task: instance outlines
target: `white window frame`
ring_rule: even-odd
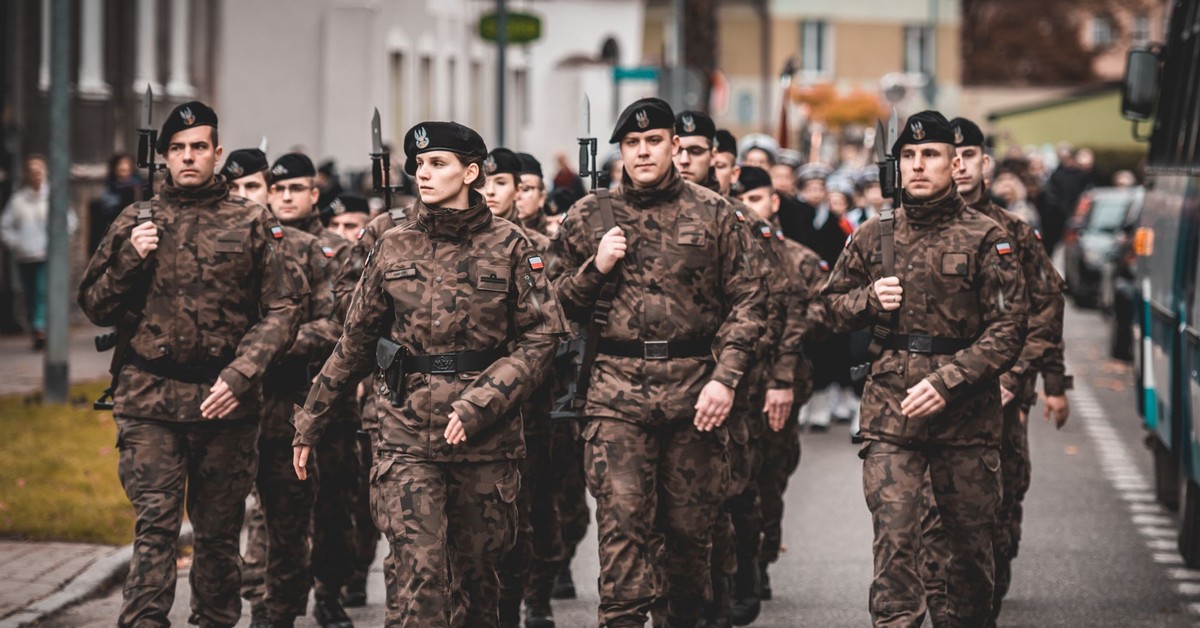
[[[824,19],[802,20],[800,27],[800,63],[799,74],[802,81],[809,82],[831,78],[834,73],[834,31],[832,23]],[[812,38],[815,33],[817,41],[813,43]],[[816,63],[811,62],[815,55]]]
[[[937,52],[937,42],[936,29],[926,24],[911,24],[904,27],[904,40],[903,63],[905,73],[915,77],[928,77],[932,72]]]

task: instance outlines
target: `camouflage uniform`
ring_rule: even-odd
[[[996,579],[993,600],[993,617],[998,616],[1001,602],[1008,589],[1011,578],[1011,561],[1016,557],[1021,532],[1022,502],[1030,484],[1030,464],[1027,427],[1020,419],[1021,411],[1029,412],[1026,402],[1034,388],[1035,380],[1043,364],[1050,363],[1050,372],[1044,375],[1047,394],[1062,395],[1065,389],[1064,369],[1062,364],[1063,344],[1064,283],[1045,251],[1038,231],[1013,214],[995,205],[985,190],[981,201],[972,207],[1002,225],[1013,244],[1025,278],[1026,298],[1029,305],[1028,332],[1019,358],[1013,368],[1000,377],[1001,386],[1014,392],[1018,398],[1003,408],[1003,429],[1000,446],[1003,494],[998,512],[994,554]],[[935,498],[926,490],[931,509],[925,520],[922,564],[931,614],[936,620],[945,607],[945,572],[950,550],[946,546]]]
[[[152,220],[159,230],[159,248],[142,259],[128,238],[139,213],[136,205],[125,209],[113,223],[86,271],[77,296],[82,310],[96,325],[111,326],[125,317],[136,285],[144,278],[149,281],[148,295],[130,345],[131,355],[119,374],[114,413],[118,427],[119,477],[137,515],[133,560],[126,582],[119,625],[167,625],[176,579],[175,548],[185,503],[195,532],[195,561],[191,571],[193,609],[202,626],[233,626],[240,616],[238,546],[244,503],[254,481],[261,383],[267,366],[288,346],[301,320],[298,301],[307,288],[294,280],[277,248],[284,231],[265,208],[229,195],[223,178],[216,178],[196,189],[164,185],[153,201]],[[241,403],[222,420],[205,420],[198,409],[219,374]]]
[[[565,326],[558,304],[541,271],[542,261],[515,225],[493,217],[479,195],[472,192],[469,210],[432,209],[417,203],[411,220],[385,233],[374,247],[348,312],[343,337],[319,375],[303,410],[296,412],[296,446],[317,443],[334,410],[332,405],[371,370],[379,337],[390,337],[414,356],[507,349],[482,372],[432,373],[407,368],[401,407],[378,401],[379,434],[371,476],[371,501],[375,522],[390,542],[399,582],[388,604],[388,626],[494,626],[497,622],[498,579],[494,566],[513,547],[520,476],[515,464],[525,453],[519,404],[539,382]],[[458,413],[469,439],[466,443],[451,447],[443,437],[451,412]]]
[[[594,363],[584,414],[591,419],[584,431],[588,489],[596,499],[600,560],[600,623],[610,626],[643,625],[657,593],[668,597],[670,620],[687,625],[699,617],[710,590],[709,569],[712,527],[728,486],[727,433],[723,426],[705,434],[693,426],[695,403],[702,388],[712,379],[736,390],[752,361],[766,318],[766,288],[758,265],[751,260],[751,243],[724,197],[682,179],[673,168],[659,185],[643,189],[633,188],[628,176],[613,197],[613,211],[628,240],[628,252],[618,267],[621,282],[600,343],[660,341],[712,343],[711,358],[649,359],[606,354],[603,345]],[[594,194],[573,205],[553,244],[557,289],[567,314],[584,325],[589,320],[605,278],[592,263],[603,228]],[[662,509],[662,530],[666,537],[665,583],[657,583],[647,547],[654,529],[657,509]]]
[[[1027,307],[1022,273],[1006,231],[992,219],[968,207],[952,188],[943,199],[920,205],[906,203],[894,216],[895,271],[905,291],[891,342],[872,366],[862,402],[862,435],[869,443],[859,455],[864,459],[864,489],[875,527],[875,575],[871,589],[870,610],[877,626],[917,626],[927,611],[917,562],[923,513],[921,491],[928,471],[952,555],[946,574],[949,625],[980,626],[991,614],[994,569],[992,549],[996,513],[1001,501],[999,448],[1003,428],[997,378],[1015,363],[1023,343]],[[868,221],[851,237],[824,290],[833,327],[848,332],[871,324],[882,309],[871,285],[882,276],[881,221],[878,217]],[[919,419],[907,417],[899,410],[908,389],[927,379],[948,403],[937,415]]]

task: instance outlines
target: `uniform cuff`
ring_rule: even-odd
[[[1068,390],[1073,389],[1073,377],[1062,374],[1054,373],[1043,373],[1044,391],[1047,396],[1061,396]]]
[[[235,396],[239,401],[243,401],[246,395],[251,389],[253,382],[231,364],[231,365],[222,370],[219,376],[221,380],[225,382]]]
[[[318,444],[320,439],[318,435],[312,432],[315,422],[311,414],[298,405],[294,405],[292,422],[295,429],[295,434],[293,440],[293,447],[300,446],[305,446],[314,447]]]

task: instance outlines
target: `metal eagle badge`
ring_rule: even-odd
[[[196,119],[193,113],[190,108],[186,107],[180,110],[180,114],[181,118],[185,125],[190,126],[194,124]]]
[[[425,149],[429,144],[429,140],[427,132],[422,126],[414,132],[415,144],[418,149]]]
[[[696,126],[693,117],[690,115],[686,115],[682,117],[683,128],[685,132],[690,133],[695,132]]]
[[[640,129],[646,129],[649,125],[649,120],[647,112],[643,109],[638,111],[635,115],[636,120],[637,124]]]
[[[914,122],[910,127],[915,140],[919,141],[924,139],[926,135],[921,122]]]

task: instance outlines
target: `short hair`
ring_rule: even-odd
[[[484,187],[487,177],[483,166],[486,156],[478,157],[467,157],[458,153],[453,153],[466,168],[473,164],[477,165],[479,169],[479,173],[469,186],[473,189],[479,190]]]

